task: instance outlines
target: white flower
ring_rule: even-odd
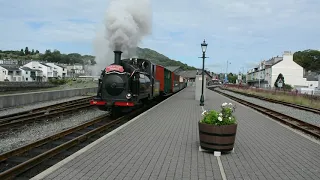
[[[230,107],[232,104],[233,103],[229,103]]]
[[[205,109],[202,113],[202,117],[203,116],[205,115],[207,111]]]
[[[219,116],[222,116],[222,113],[220,113]]]
[[[218,120],[221,121],[222,121],[222,117],[218,117]]]
[[[225,102],[225,103],[222,104],[222,106],[225,106],[229,104]]]
[[[231,117],[229,117],[229,120],[231,120]]]

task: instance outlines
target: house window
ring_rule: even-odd
[[[26,78],[26,81],[28,81],[28,78]]]
[[[28,74],[28,71],[26,71],[26,74]]]

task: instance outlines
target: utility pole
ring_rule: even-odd
[[[229,61],[227,60],[226,75],[226,80],[228,77],[228,65],[232,63],[227,62]]]

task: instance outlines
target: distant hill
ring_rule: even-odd
[[[179,61],[173,60],[164,55],[153,50],[148,48],[142,48],[138,47],[137,50],[137,55],[139,58],[143,58],[148,59],[153,62],[160,65],[165,66],[180,66],[182,69],[187,70],[195,70],[196,68],[183,63]]]
[[[89,64],[93,65],[97,63],[94,60],[95,57],[91,55],[82,55],[78,53],[63,54],[58,50],[50,51],[52,50],[47,50],[43,53],[41,53],[37,50],[30,50],[27,46],[23,49],[19,50],[0,50],[0,59],[8,59],[8,58],[20,60],[44,60],[50,62],[69,64],[79,63],[82,64]],[[188,70],[197,69],[194,67],[192,67],[179,61],[173,60],[164,55],[153,50],[148,48],[143,48],[137,47],[137,57],[142,58],[148,59],[157,64],[164,66],[180,66],[183,70]]]

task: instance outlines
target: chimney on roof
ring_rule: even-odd
[[[292,55],[291,51],[284,51],[283,56],[283,61],[293,61],[293,53]]]

